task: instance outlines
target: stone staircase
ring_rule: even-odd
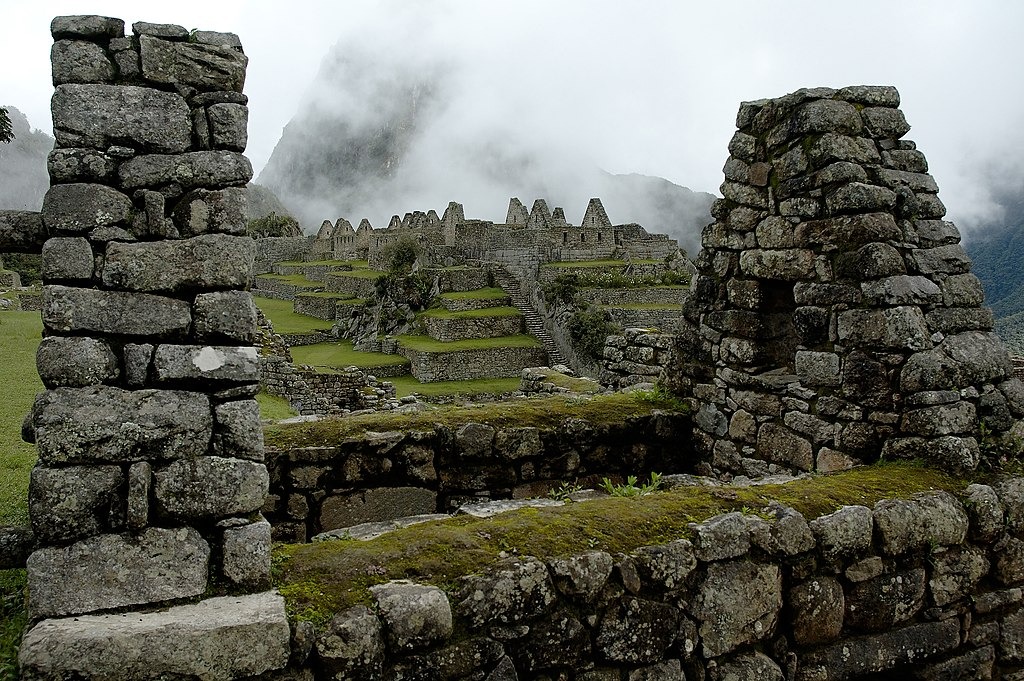
[[[503,267],[497,267],[493,269],[495,283],[508,295],[513,306],[517,308],[522,313],[527,332],[540,340],[548,355],[549,365],[565,364],[566,361],[556,343],[546,328],[540,315],[533,306],[527,295],[522,292],[518,279]]]

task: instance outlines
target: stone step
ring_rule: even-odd
[[[506,270],[499,268],[494,271],[495,282],[505,291],[514,306],[522,312],[528,332],[540,340],[548,355],[549,364],[564,364],[565,360],[553,338],[547,330],[540,315],[535,309],[527,296],[523,294],[518,280]]]

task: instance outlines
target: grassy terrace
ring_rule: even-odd
[[[294,363],[311,365],[322,371],[328,371],[340,369],[349,366],[355,366],[363,368],[385,366],[403,365],[408,364],[408,360],[402,356],[375,352],[366,352],[356,351],[350,341],[333,342],[291,347],[291,352]]]
[[[298,287],[323,288],[324,283],[310,280],[301,274],[282,275],[274,274],[262,274],[257,276],[256,279],[261,279],[278,281]]]
[[[257,306],[267,317],[271,322],[276,333],[283,334],[304,334],[319,331],[329,330],[332,326],[331,322],[317,319],[306,315],[296,314],[293,310],[293,302],[286,300],[254,297],[254,301]]]
[[[625,304],[605,305],[601,307],[616,309],[637,310],[682,310],[682,304],[664,303],[639,303],[637,304]]]
[[[425,397],[439,397],[444,396],[470,398],[481,395],[496,395],[514,392],[520,387],[520,378],[489,378],[455,381],[441,381],[422,383],[411,375],[383,379],[394,385],[398,397],[415,394]]]
[[[333,298],[341,300],[344,299],[351,299],[353,296],[349,293],[322,291],[318,291],[314,292],[304,292],[296,294],[296,297],[317,298]]]
[[[320,260],[318,261],[282,261],[275,264],[285,266],[350,266],[354,268],[369,268],[368,260]]]
[[[265,431],[266,445],[281,447],[299,447],[330,444],[346,437],[362,435],[369,431],[433,429],[436,423],[456,428],[469,422],[485,423],[497,427],[521,426],[552,427],[571,417],[584,419],[595,424],[618,423],[627,418],[649,414],[655,409],[675,409],[680,406],[677,401],[650,393],[637,392],[633,393],[616,393],[591,397],[569,396],[556,396],[460,406],[437,406],[416,414],[396,414],[385,412],[306,423],[270,426]]]
[[[386,273],[378,270],[362,269],[354,269],[350,271],[344,270],[334,271],[330,272],[330,276],[337,277],[345,277],[365,279],[376,279],[385,275]]]
[[[499,348],[518,348],[541,347],[541,343],[532,336],[522,334],[520,335],[480,339],[472,339],[449,342],[437,341],[427,336],[411,335],[402,335],[396,337],[401,345],[410,349],[423,352],[450,352]]]
[[[370,541],[339,540],[313,544],[280,546],[273,555],[273,581],[286,599],[290,618],[324,623],[334,613],[359,602],[369,604],[368,586],[403,578],[450,588],[464,575],[478,572],[499,561],[499,554],[529,555],[544,558],[573,555],[595,548],[610,552],[629,552],[642,546],[659,544],[692,535],[688,525],[728,511],[758,512],[774,499],[793,507],[811,519],[850,504],[872,505],[882,498],[905,497],[917,492],[940,489],[956,493],[965,489],[966,481],[910,464],[883,464],[826,476],[818,476],[785,484],[728,489],[687,487],[637,498],[612,497],[553,508],[520,510],[483,520],[462,516],[407,528]]]
[[[479,300],[500,299],[508,296],[501,288],[494,287],[492,288],[486,288],[469,291],[443,293],[438,297],[452,300],[463,300],[468,299]]]
[[[570,268],[581,268],[626,266],[630,264],[657,264],[661,261],[655,260],[635,260],[628,262],[621,260],[594,260],[592,261],[560,262],[551,262],[541,264],[541,268],[557,268],[561,269]]]
[[[522,313],[516,308],[508,306],[492,307],[472,310],[453,312],[442,309],[432,309],[424,312],[419,316],[444,319],[484,318],[493,317],[503,317],[520,316]]]

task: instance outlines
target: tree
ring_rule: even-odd
[[[269,215],[249,221],[247,231],[249,236],[256,238],[290,236],[302,236],[302,231],[300,225],[294,218],[271,212]]]
[[[0,107],[0,143],[7,143],[14,139],[14,134],[12,125],[9,116],[8,111],[5,107]]]

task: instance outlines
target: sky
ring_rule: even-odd
[[[347,41],[378,44],[382,56],[408,49],[427,50],[454,66],[467,97],[462,111],[467,127],[507,130],[560,153],[590,160],[608,172],[656,175],[700,191],[717,192],[740,101],[779,96],[802,87],[889,84],[899,87],[912,138],[926,155],[951,215],[965,233],[980,221],[999,216],[993,196],[1007,185],[1020,187],[1024,160],[1024,97],[1016,71],[1024,61],[1024,3],[1016,1],[862,0],[856,4],[797,0],[721,0],[698,3],[677,0],[521,0],[506,3],[462,0],[291,0],[180,0],[164,3],[112,0],[46,0],[39,2],[0,0],[0,103],[18,107],[36,128],[50,131],[49,22],[54,15],[92,13],[123,18],[128,25],[140,20],[239,33],[250,61],[245,91],[250,98],[249,155],[258,176],[288,121],[316,94],[311,91],[320,63],[335,45],[343,49]]]

